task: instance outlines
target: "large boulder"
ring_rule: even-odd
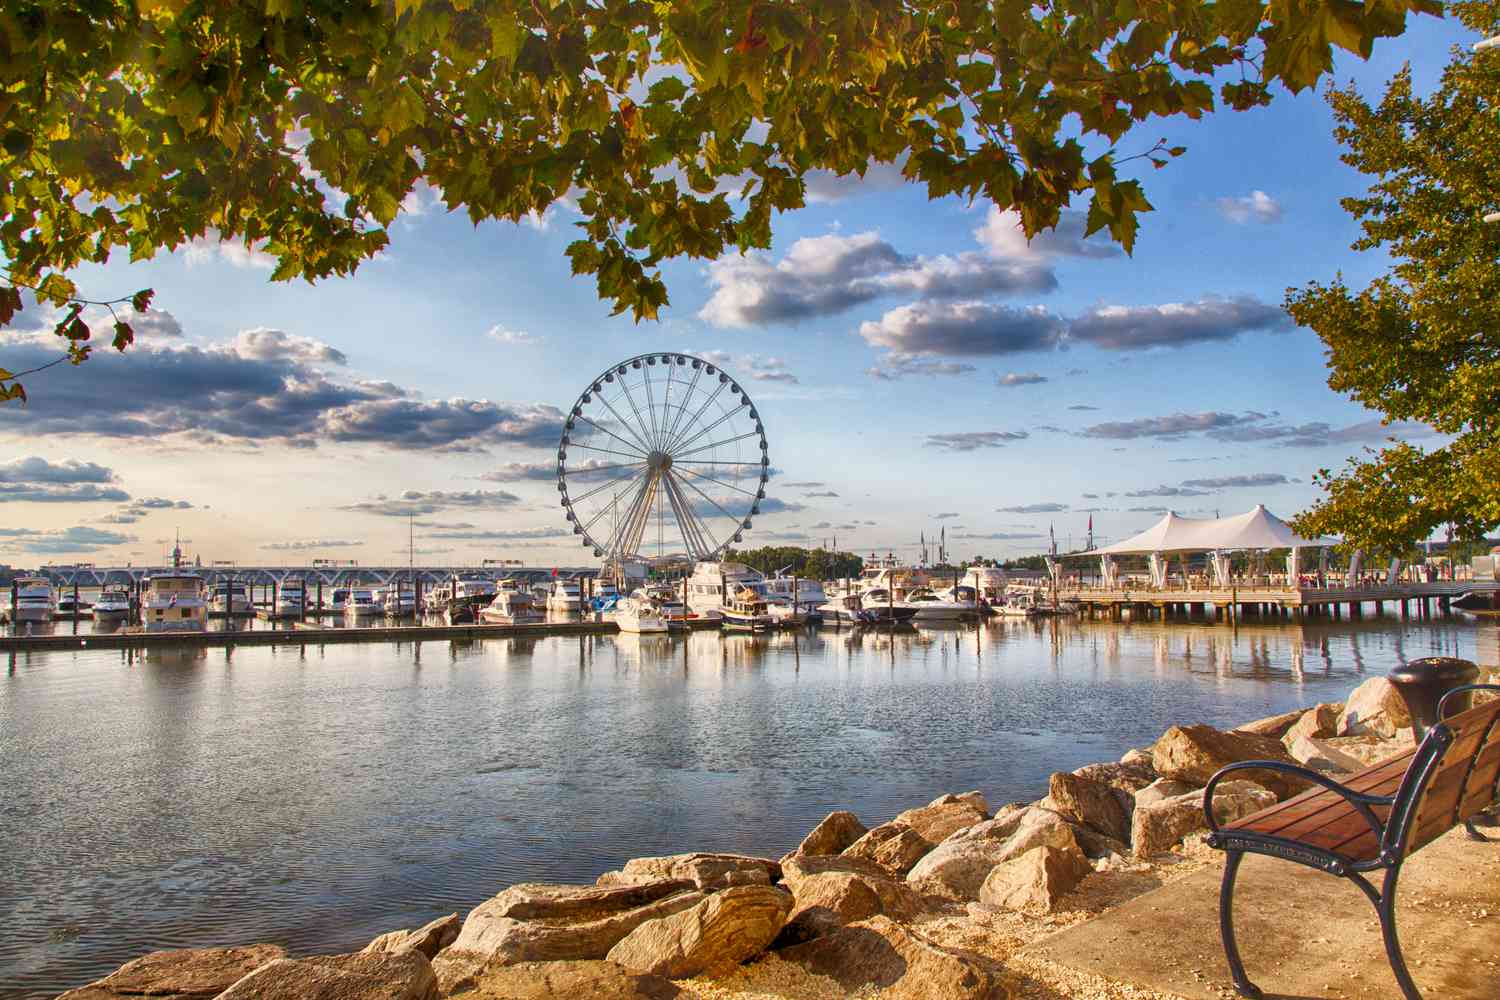
[[[1059,900],[1093,870],[1086,858],[1079,852],[1043,845],[1027,851],[1018,857],[997,865],[985,879],[978,896],[980,903],[1028,913],[1051,913]]]
[[[796,855],[838,855],[869,831],[852,812],[837,811],[829,814],[809,833],[792,853]]]
[[[842,856],[870,860],[896,876],[903,876],[927,853],[932,850],[934,844],[922,837],[909,827],[893,821],[876,827],[870,830],[842,852]]]
[[[674,978],[685,978],[710,970],[736,965],[762,953],[783,928],[794,902],[791,894],[776,886],[737,886],[713,894],[686,911],[640,924],[608,952],[608,959],[629,970]]]
[[[944,795],[934,800],[926,806],[907,810],[897,815],[892,822],[906,826],[929,843],[938,844],[954,832],[982,821],[989,817],[983,796],[975,791],[964,795]]]
[[[1344,707],[1344,703],[1321,703],[1302,713],[1292,726],[1280,736],[1284,745],[1289,748],[1298,739],[1303,737],[1316,738],[1324,738],[1336,735],[1340,716]]]
[[[1196,791],[1150,805],[1138,807],[1133,814],[1131,844],[1136,858],[1147,858],[1173,848],[1188,834],[1208,828],[1203,811],[1203,796],[1201,791]],[[1248,781],[1226,781],[1215,787],[1214,802],[1215,820],[1222,826],[1276,803],[1278,796],[1256,783]]]
[[[1070,819],[1118,841],[1125,841],[1129,835],[1129,814],[1121,802],[1117,790],[1106,784],[1074,773],[1056,772],[1050,776],[1048,796],[1057,812]]]
[[[995,866],[1039,846],[1048,846],[1083,854],[1074,829],[1061,815],[1044,808],[1034,807],[1000,821],[990,821],[966,830],[941,844],[915,865],[907,875],[907,883],[920,891],[955,900],[975,900],[987,876]]]
[[[1158,775],[1204,786],[1218,770],[1231,763],[1247,760],[1265,760],[1296,764],[1279,739],[1235,732],[1222,732],[1206,725],[1173,726],[1156,743],[1153,750],[1153,763]],[[1245,771],[1240,777],[1263,785],[1284,799],[1311,786],[1305,778],[1267,770]]]
[[[796,963],[811,973],[835,979],[848,994],[867,995],[872,989],[884,1000],[1006,1000],[1009,992],[995,974],[968,955],[936,945],[913,930],[880,915],[845,927],[817,939],[782,950],[780,958]]]
[[[1190,793],[1197,787],[1191,783],[1169,778],[1161,778],[1151,784],[1137,791],[1134,797],[1134,808],[1139,808]]]
[[[1365,765],[1358,759],[1331,745],[1327,740],[1304,736],[1299,736],[1287,744],[1288,751],[1296,760],[1304,765],[1323,772],[1350,774],[1363,769]]]
[[[756,884],[768,885],[780,880],[780,865],[777,861],[741,855],[698,852],[678,855],[630,859],[619,871],[606,872],[595,881],[601,887],[616,887],[647,884],[664,880],[688,880],[700,889],[711,890],[736,885]]]
[[[1303,715],[1303,709],[1267,717],[1238,726],[1234,731],[1243,733],[1281,738]]]
[[[1340,737],[1332,737],[1319,741],[1332,749],[1361,763],[1361,767],[1368,767],[1398,754],[1412,750],[1416,744],[1411,728],[1398,731],[1396,737],[1389,739],[1371,735]]]
[[[690,996],[670,981],[659,976],[629,972],[611,961],[581,961],[531,962],[487,970],[462,994],[463,1000],[557,1000],[562,997],[580,1000],[670,1000]]]
[[[801,942],[854,922],[882,914],[900,920],[912,920],[924,908],[921,896],[905,883],[874,862],[858,857],[805,856],[788,860],[784,867],[784,884],[793,894],[794,904],[786,926],[778,940],[778,945]]]
[[[488,966],[531,961],[603,959],[614,945],[641,924],[691,908],[704,898],[704,892],[688,888],[689,883],[669,879],[637,886],[607,888],[529,884],[517,885],[471,910],[453,944],[436,958],[435,964],[446,991]]]
[[[439,1000],[437,981],[428,959],[414,948],[399,953],[320,956],[300,960],[278,959],[261,966],[218,995],[217,1000]]]
[[[1413,720],[1407,705],[1394,685],[1385,677],[1376,677],[1361,683],[1350,695],[1338,720],[1337,736],[1372,735],[1388,738],[1394,737],[1400,730],[1410,728]]]
[[[260,966],[286,956],[285,950],[277,945],[259,944],[246,947],[165,950],[153,952],[127,963],[109,975],[87,986],[64,993],[58,1000],[113,1000],[117,998],[148,996],[162,1000],[194,1000],[214,997]]]
[[[462,924],[457,912],[434,920],[419,929],[395,931],[379,936],[363,949],[365,954],[392,953],[415,949],[431,960],[438,952],[452,943],[458,935]]]

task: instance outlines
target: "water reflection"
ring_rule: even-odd
[[[768,635],[577,636],[439,640],[410,643],[198,647],[10,653],[0,687],[0,840],[7,852],[0,878],[0,998],[47,997],[153,947],[273,940],[301,952],[356,949],[378,933],[472,905],[516,880],[587,881],[632,856],[697,849],[780,854],[831,809],[851,807],[869,824],[944,792],[980,788],[994,802],[1037,797],[1051,771],[1114,758],[1179,722],[1225,725],[1343,696],[1354,684],[1412,657],[1439,654],[1500,661],[1496,624],[1462,620],[1272,623],[1091,622],[1060,619],[886,631],[813,629]]]

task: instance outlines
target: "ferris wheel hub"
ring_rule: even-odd
[[[648,466],[653,473],[661,473],[672,467],[673,461],[672,456],[664,451],[656,450],[650,453],[647,459]]]

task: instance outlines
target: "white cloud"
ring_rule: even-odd
[[[282,360],[309,365],[324,364],[347,365],[347,358],[344,353],[322,342],[274,329],[261,327],[243,330],[238,333],[233,344],[234,351],[242,358],[261,361],[275,361]]]
[[[998,385],[1004,387],[1012,387],[1044,383],[1050,379],[1035,372],[1022,373],[1010,372],[998,378]]]
[[[215,233],[208,236],[196,238],[189,243],[186,252],[186,260],[190,266],[208,262],[217,257],[235,267],[245,269],[273,269],[276,265],[276,257],[248,245],[241,238],[219,239]]]
[[[542,339],[541,337],[524,331],[508,329],[499,325],[494,325],[485,333],[486,337],[498,343],[509,346],[517,346],[538,344]]]
[[[1064,331],[1064,322],[1041,306],[1017,308],[981,301],[917,302],[890,310],[877,321],[864,321],[859,328],[859,334],[872,346],[884,348],[898,354],[959,357],[977,357],[1053,349],[1059,343]]]
[[[1252,223],[1269,224],[1281,221],[1283,214],[1282,206],[1277,200],[1262,190],[1256,189],[1248,195],[1240,197],[1224,197],[1217,200],[1217,205],[1220,212],[1229,221],[1242,225]]]
[[[1122,253],[1120,248],[1101,235],[1088,238],[1084,236],[1086,217],[1082,212],[1062,211],[1057,227],[1037,234],[1028,241],[1021,226],[1020,213],[1013,211],[1002,211],[991,203],[984,222],[973,231],[976,239],[993,257],[1014,260],[1054,257],[1078,257],[1100,259],[1118,256]]]

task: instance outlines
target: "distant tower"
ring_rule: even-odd
[[[171,554],[173,570],[181,568],[182,562],[182,553],[180,545],[180,531],[178,529],[174,543],[174,547]]]

